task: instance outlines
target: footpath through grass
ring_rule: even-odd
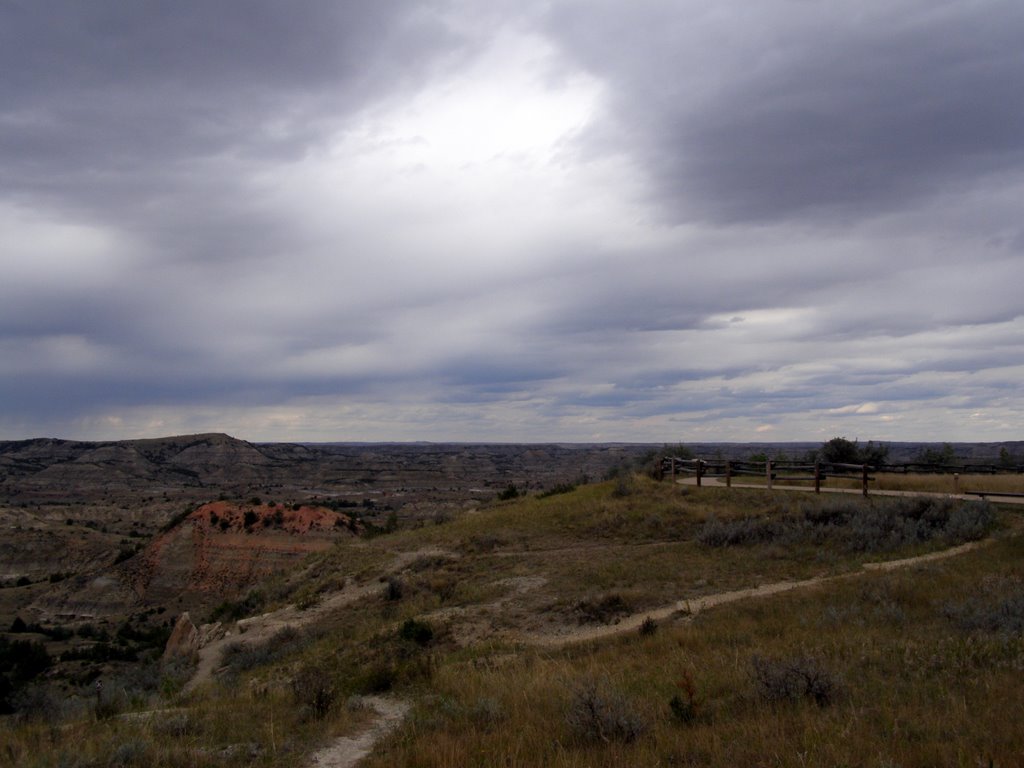
[[[724,606],[687,622],[651,628],[598,644],[549,652],[524,649],[515,656],[485,656],[440,668],[401,737],[369,765],[464,766],[778,765],[913,766],[1016,765],[1024,751],[1024,731],[1018,727],[1024,708],[1024,688],[1018,683],[1024,666],[1024,544],[1014,537],[961,557],[906,570],[829,583],[817,589]]]
[[[86,701],[75,714],[41,710],[0,724],[0,760],[19,765],[305,766],[312,751],[339,734],[358,733],[372,718],[359,699],[368,694],[398,695],[415,702],[407,722],[380,745],[369,764],[378,766],[791,765],[972,765],[990,758],[1007,766],[1023,746],[1010,717],[1024,702],[1014,679],[1024,665],[1022,543],[1009,535],[990,504],[892,499],[815,499],[804,494],[692,489],[635,478],[552,496],[503,502],[441,523],[345,544],[312,560],[304,570],[268,585],[275,598],[314,606],[345,585],[380,585],[364,598],[259,645],[233,647],[215,681],[188,696],[169,689],[131,707],[165,710],[148,716],[95,718]],[[900,571],[833,581],[803,592],[743,601],[690,617],[652,622],[612,639],[544,649],[523,642],[530,634],[606,625],[678,600],[777,581],[860,572],[863,562],[906,557],[976,539],[993,531],[1003,539],[977,552]]]

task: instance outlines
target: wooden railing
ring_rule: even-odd
[[[668,456],[661,459],[662,474],[671,475],[673,481],[680,475],[694,476],[699,487],[705,478],[724,479],[726,486],[731,487],[735,477],[752,476],[764,478],[769,490],[777,482],[814,482],[814,492],[821,493],[821,483],[829,478],[858,479],[863,495],[868,496],[869,483],[876,479],[874,475],[880,473],[917,474],[928,473],[953,474],[954,492],[959,493],[959,474],[999,474],[1024,472],[1024,467],[1016,466],[1010,467],[991,464],[966,464],[949,465],[914,463],[876,465],[830,462],[759,461],[712,459],[686,459]],[[999,495],[994,491],[988,495]]]

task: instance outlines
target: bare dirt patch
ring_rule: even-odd
[[[337,738],[329,745],[314,753],[311,759],[311,765],[320,768],[353,768],[372,750],[376,743],[400,725],[410,707],[408,702],[396,699],[369,695],[361,700],[362,704],[377,712],[371,726],[354,736],[345,736]]]

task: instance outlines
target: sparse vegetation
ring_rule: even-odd
[[[573,483],[560,483],[547,490],[542,492],[537,495],[538,498],[548,498],[554,496],[570,493],[577,489],[577,485]]]
[[[117,712],[169,709],[164,715],[91,720],[41,705],[42,719],[0,725],[5,759],[15,764],[147,765],[308,765],[311,745],[367,728],[372,709],[337,705],[348,697],[384,692],[414,701],[412,713],[398,735],[381,744],[366,765],[448,768],[472,764],[573,766],[758,764],[774,754],[778,765],[850,763],[850,743],[878,765],[1013,764],[1024,743],[1004,712],[1024,706],[1021,573],[1024,546],[1011,518],[990,505],[943,500],[820,499],[778,492],[681,489],[629,474],[630,493],[617,493],[618,479],[546,496],[528,496],[452,515],[444,525],[406,526],[387,535],[338,544],[297,573],[214,611],[220,621],[267,609],[284,593],[293,601],[350,583],[363,594],[308,626],[250,644],[246,634],[224,654],[225,671],[186,697],[175,688],[116,699]],[[696,611],[702,598],[732,589],[838,574],[858,574],[807,589]],[[990,534],[999,539],[974,552],[889,573],[861,571],[863,561],[905,557]],[[75,642],[112,648],[144,630],[135,620],[100,638],[99,626]],[[694,612],[654,611],[693,600]]]
[[[752,517],[747,516],[725,521],[713,517],[706,522],[697,537],[702,544],[712,547],[740,546],[769,543],[789,545],[830,543],[853,552],[883,552],[927,542],[937,539],[950,544],[979,539],[990,530],[995,520],[995,509],[985,501],[964,502],[947,498],[924,497],[920,498],[884,498],[865,501],[853,498],[800,501],[794,513]]]
[[[337,691],[333,681],[321,666],[315,665],[307,665],[298,670],[291,682],[291,688],[297,704],[302,708],[307,717],[315,719],[323,719],[328,713],[337,699]]]
[[[244,597],[238,600],[226,600],[217,605],[211,612],[209,619],[210,622],[220,621],[225,622],[232,622],[255,614],[262,610],[266,603],[265,594],[259,590],[250,590]]]

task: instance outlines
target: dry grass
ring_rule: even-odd
[[[727,605],[695,616],[660,620],[656,631],[545,650],[526,646],[517,637],[543,626],[614,620],[622,606],[636,613],[682,599],[771,582],[859,571],[867,555],[825,543],[773,542],[722,548],[703,546],[696,539],[709,520],[730,521],[752,517],[779,519],[795,514],[807,495],[705,488],[698,491],[636,478],[625,495],[612,482],[546,498],[503,503],[435,525],[345,544],[312,560],[304,572],[273,591],[313,594],[347,583],[400,583],[399,597],[373,594],[326,617],[286,654],[273,654],[189,696],[156,704],[173,710],[152,716],[0,725],[0,762],[20,765],[303,766],[318,743],[363,728],[370,714],[343,706],[348,696],[393,689],[416,702],[408,722],[381,745],[370,766],[866,765],[973,765],[980,760],[1010,766],[1024,745],[1006,712],[1024,709],[1024,692],[1016,681],[1024,664],[1021,633],[984,630],[988,626],[1013,627],[1024,546],[1012,537],[980,552],[902,572],[874,573],[804,591]],[[758,689],[755,657],[812,671],[835,684],[828,696],[769,701]],[[322,675],[336,701],[314,717],[297,701],[290,681],[312,669]],[[902,557],[944,545],[938,542],[901,548],[889,556]],[[403,630],[412,626],[429,626],[430,636]]]
[[[305,765],[304,756],[308,743],[357,728],[367,715],[337,706],[326,720],[314,721],[303,716],[289,691],[280,689],[258,699],[230,690],[214,690],[193,703],[160,711],[127,714],[98,721],[90,717],[64,724],[60,729],[43,722],[0,731],[0,760],[4,765],[31,766],[152,766],[160,768],[268,765],[287,767]]]
[[[1020,637],[965,630],[943,612],[946,601],[990,599],[994,583],[1011,592],[1019,589],[1024,546],[1015,538],[957,560],[902,573],[876,574],[855,581],[833,582],[817,591],[737,604],[704,614],[692,623],[560,652],[524,651],[507,664],[455,664],[438,671],[431,696],[423,701],[403,733],[370,766],[544,765],[549,766],[684,765],[851,765],[878,766],[1015,765],[1024,750],[1024,734],[1011,714],[1024,708],[1024,691],[1017,681],[1024,666],[1024,640]],[[567,718],[580,683],[600,679],[626,709],[650,727],[635,739],[579,740]],[[814,658],[814,672],[842,682],[825,697],[805,696],[772,702],[760,694],[754,657],[785,660],[792,665]],[[686,725],[673,716],[670,702],[684,680],[693,678],[703,703],[703,714]]]

